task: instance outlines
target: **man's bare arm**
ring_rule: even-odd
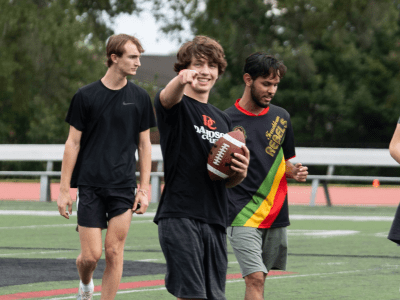
[[[70,184],[72,175],[80,149],[80,143],[82,132],[78,130],[72,126],[70,126],[70,129],[67,141],[66,140],[61,170],[60,192],[57,201],[58,209],[61,215],[68,219],[72,212],[72,200],[69,192],[70,190]]]
[[[160,101],[164,108],[169,109],[175,105],[180,102],[184,94],[184,89],[187,84],[192,84],[198,73],[194,70],[185,69],[180,71],[180,73],[168,83],[166,87],[161,91],[160,96]]]
[[[140,180],[140,188],[137,193],[134,205],[132,209],[138,214],[142,214],[146,212],[150,200],[148,196],[151,168],[151,150],[152,148],[150,140],[150,128],[140,133],[139,137],[138,154],[139,158]],[[141,206],[139,210],[135,210],[139,202]]]

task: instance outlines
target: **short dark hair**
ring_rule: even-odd
[[[271,74],[274,77],[278,76],[282,79],[286,73],[287,68],[282,61],[278,61],[274,56],[261,52],[256,52],[247,57],[243,70],[244,74],[249,74],[254,81],[259,77],[269,77]]]
[[[139,52],[143,54],[144,50],[141,45],[141,44],[137,38],[133,36],[125,34],[119,34],[117,35],[112,35],[109,39],[107,43],[106,49],[107,57],[107,66],[110,67],[113,63],[112,58],[111,60],[111,55],[114,54],[120,57],[122,56],[124,52],[124,48],[125,44],[129,41],[133,42],[136,46]]]
[[[198,59],[203,58],[207,58],[209,62],[218,64],[219,75],[222,75],[225,71],[227,64],[225,57],[224,51],[221,45],[215,40],[209,37],[205,36],[197,36],[191,41],[187,42],[181,46],[177,54],[177,63],[175,63],[174,68],[175,72],[179,73],[182,70],[187,68],[192,61],[193,56]]]

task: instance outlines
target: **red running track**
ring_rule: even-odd
[[[381,186],[376,188],[372,187],[357,187],[329,186],[330,197],[333,205],[355,205],[378,206],[397,206],[400,201],[400,187],[389,187]],[[14,183],[0,183],[0,200],[23,200],[38,201],[40,194],[40,183]],[[310,203],[311,186],[307,185],[301,186],[289,186],[289,204],[298,205],[306,205]],[[319,187],[317,192],[316,205],[326,205],[325,195],[322,187]],[[59,184],[54,182],[51,186],[51,194],[53,202],[57,199],[59,192]],[[71,195],[74,200],[76,199],[76,189],[71,189]]]
[[[29,299],[56,296],[72,294],[78,294],[78,288],[70,288],[68,289],[63,289],[44,291],[28,292],[12,294],[0,296],[0,300],[6,300]],[[150,281],[145,281],[121,283],[118,289],[121,290],[140,288],[158,286],[165,286],[165,280],[152,280]],[[269,272],[268,276],[278,276],[296,274],[292,272],[280,271],[273,271],[273,270]],[[226,279],[235,279],[242,278],[241,274],[228,274]],[[101,291],[101,286],[95,286],[95,292]]]

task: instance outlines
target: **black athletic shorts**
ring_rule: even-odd
[[[167,263],[167,271],[165,279],[166,288],[173,296],[181,298],[196,298],[212,300],[225,300],[225,288],[227,268],[227,253],[226,234],[224,229],[218,225],[212,225],[201,222],[197,220],[184,218],[161,218],[158,223],[159,241]]]
[[[114,217],[124,213],[133,207],[135,196],[135,188],[106,188],[87,186],[79,186],[77,192],[77,207],[78,225],[85,227],[96,228],[107,228],[107,222]]]

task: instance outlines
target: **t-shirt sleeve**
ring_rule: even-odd
[[[65,121],[75,128],[80,131],[84,131],[86,127],[88,119],[88,111],[87,107],[84,102],[84,98],[80,90],[79,89],[72,99],[67,115]]]
[[[163,108],[165,107],[161,104],[160,97],[161,89],[156,95],[154,101],[155,110],[156,110],[157,119],[162,119],[158,121],[162,121],[160,122],[165,123],[171,125],[175,124],[178,120],[177,114],[182,104],[182,101],[173,106],[173,107],[169,109]]]
[[[293,129],[291,123],[290,116],[287,121],[287,127],[285,136],[284,140],[282,144],[283,153],[284,153],[285,160],[288,160],[296,156],[295,153],[295,149],[294,134]]]
[[[156,121],[155,119],[153,107],[151,101],[150,96],[146,93],[144,110],[143,111],[142,118],[140,126],[140,132],[144,131],[152,127],[155,127],[156,125]]]

